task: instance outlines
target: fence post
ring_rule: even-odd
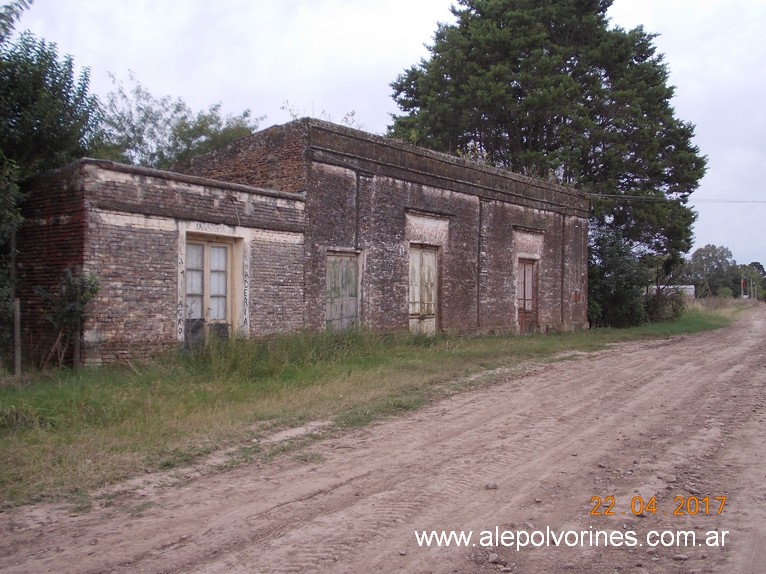
[[[20,302],[19,298],[15,298],[14,301],[14,372],[16,377],[21,376],[21,340],[20,317]]]

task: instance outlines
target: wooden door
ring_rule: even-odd
[[[339,331],[358,327],[359,322],[358,271],[358,256],[354,254],[333,254],[327,256],[326,289],[326,329]]]
[[[519,332],[522,334],[530,333],[535,331],[537,322],[537,289],[536,262],[533,260],[520,259],[518,264],[517,285],[518,318],[519,326]]]
[[[433,247],[413,245],[410,247],[409,270],[409,319],[410,331],[414,334],[422,334],[433,335],[436,331],[436,321],[438,305],[438,250]]]

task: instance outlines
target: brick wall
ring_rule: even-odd
[[[307,263],[313,267],[306,284],[307,300],[321,303],[309,312],[311,325],[321,324],[323,276],[322,253],[331,245],[358,249],[364,256],[362,316],[364,324],[376,330],[407,330],[408,252],[411,239],[405,236],[406,213],[422,213],[448,222],[448,239],[439,248],[439,313],[436,327],[445,332],[518,332],[516,273],[520,252],[513,235],[531,233],[541,238],[540,251],[533,255],[537,262],[538,330],[547,331],[586,327],[587,319],[580,274],[587,265],[587,197],[571,189],[471,163],[376,136],[307,119],[309,178],[306,209],[310,214],[307,232]]]
[[[302,329],[322,330],[325,322],[326,261],[328,252],[358,253],[361,275],[360,317],[364,325],[379,331],[407,331],[410,244],[434,244],[438,249],[439,287],[437,329],[453,332],[518,332],[516,276],[520,256],[536,260],[538,295],[537,327],[544,331],[578,328],[587,326],[587,197],[573,190],[320,121],[302,120],[264,131],[176,167],[179,174],[85,159],[31,182],[24,210],[27,220],[19,235],[19,275],[26,336],[46,345],[43,302],[34,293],[35,285],[52,290],[66,267],[79,267],[100,277],[101,293],[92,303],[84,339],[87,361],[105,362],[145,356],[175,346],[183,336],[183,252],[187,235],[230,242],[237,257],[237,327],[256,337]]]
[[[45,349],[52,335],[46,331],[43,302],[33,289],[38,286],[51,290],[67,267],[76,267],[99,278],[100,292],[90,304],[83,336],[83,353],[86,363],[101,363],[145,357],[179,346],[179,302],[183,303],[182,256],[187,235],[231,243],[237,261],[233,262],[237,285],[230,304],[250,311],[232,319],[242,322],[250,336],[261,336],[301,328],[304,314],[303,281],[305,211],[303,197],[101,161],[83,160],[31,182],[27,190],[30,195],[23,208],[27,220],[19,235],[19,276],[26,337]]]
[[[171,170],[186,174],[201,176],[217,180],[254,186],[293,193],[305,191],[307,180],[307,168],[303,155],[308,134],[308,127],[299,121],[285,126],[279,126],[261,131],[257,137],[246,137],[205,155],[194,158],[173,167]]]
[[[251,271],[251,320],[250,335],[257,337],[287,333],[299,330],[304,327],[304,249],[303,238],[288,240],[283,236],[260,235],[252,240]]]
[[[516,271],[519,256],[514,250],[514,229],[531,230],[542,237],[541,250],[537,253],[538,323],[542,331],[587,326],[581,277],[587,263],[587,231],[588,199],[584,194],[559,185],[530,178],[313,119],[305,119],[263,131],[179,168],[198,175],[208,174],[258,186],[279,185],[281,189],[306,192],[307,221],[305,251],[306,327],[319,330],[324,323],[326,256],[328,251],[341,250],[359,253],[363,263],[361,308],[362,323],[376,330],[407,330],[408,258],[409,240],[405,235],[406,212],[417,212],[447,219],[449,228],[448,241],[439,247],[440,287],[439,329],[460,332],[515,332],[518,328],[516,305]],[[265,168],[264,154],[283,166],[279,172]]]
[[[108,223],[96,214],[91,214],[88,238],[85,247],[85,268],[99,276],[100,294],[90,303],[88,319],[85,326],[83,346],[86,362],[97,363],[141,358],[174,348],[177,344],[175,317],[177,294],[177,267],[178,233],[172,227],[172,220],[166,220],[163,230],[158,221],[147,221],[145,225]]]
[[[57,290],[67,268],[77,269],[82,267],[84,239],[87,225],[87,217],[84,206],[83,178],[80,170],[57,170],[28,182],[24,189],[28,195],[21,207],[25,220],[17,235],[17,295],[21,302],[22,345],[25,357],[38,363],[49,352],[57,336],[52,325],[46,318],[51,310],[48,302],[38,294],[37,287],[51,293]]]

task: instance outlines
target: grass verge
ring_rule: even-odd
[[[64,500],[134,475],[192,464],[200,457],[222,448],[245,444],[271,430],[319,420],[332,421],[338,426],[363,426],[379,418],[419,408],[431,400],[470,385],[459,380],[487,385],[493,376],[468,378],[475,374],[503,367],[512,368],[528,361],[548,360],[565,351],[595,351],[617,342],[695,332],[723,327],[731,321],[731,312],[692,310],[678,321],[622,330],[597,330],[546,336],[473,338],[380,336],[364,332],[293,336],[263,341],[236,341],[217,343],[194,355],[172,355],[143,364],[38,374],[34,383],[19,387],[7,380],[0,389],[0,507],[50,499]],[[250,447],[242,462],[274,455]]]

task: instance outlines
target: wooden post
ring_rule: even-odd
[[[73,369],[78,370],[81,363],[81,359],[80,355],[81,351],[81,340],[80,342],[81,334],[81,330],[79,326],[75,331],[74,338],[74,344]]]
[[[20,317],[20,302],[19,298],[15,298],[14,301],[14,372],[16,377],[21,376],[21,340]]]

